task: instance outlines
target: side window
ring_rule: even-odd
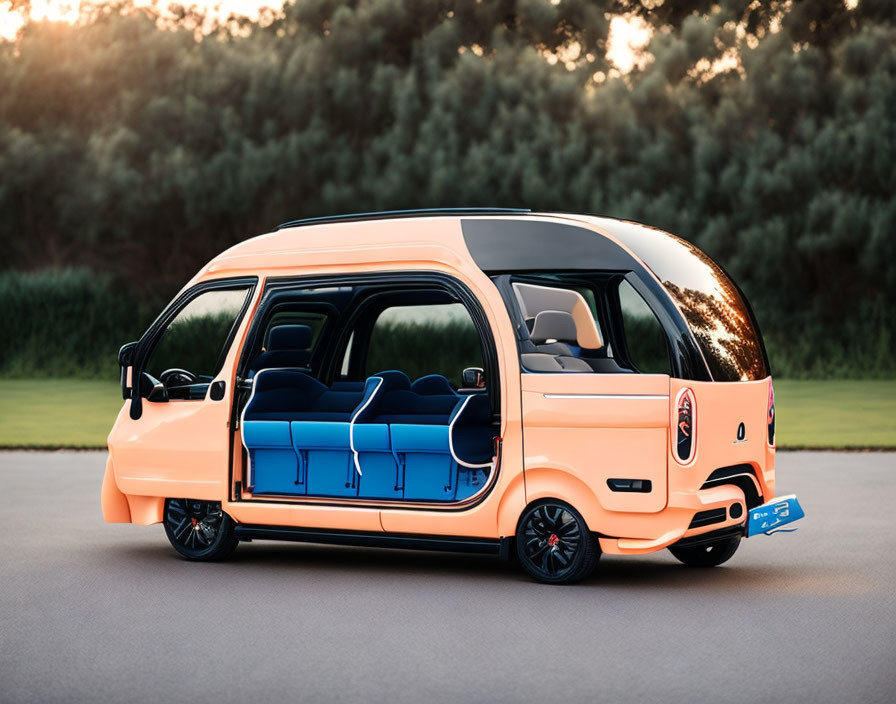
[[[520,312],[531,335],[534,328],[536,316],[543,311],[556,311],[572,315],[575,326],[576,338],[564,342],[581,343],[590,348],[598,348],[602,346],[603,335],[597,312],[597,302],[594,290],[588,287],[571,285],[546,285],[556,283],[562,284],[562,280],[556,276],[544,276],[545,284],[536,284],[528,282],[514,282],[513,286]]]
[[[226,352],[225,345],[248,295],[249,287],[211,290],[201,294],[189,302],[168,325],[156,342],[145,365],[145,371],[163,383],[171,399],[203,399],[208,384],[220,370]]]
[[[412,379],[431,374],[442,374],[457,388],[461,386],[463,369],[470,367],[484,367],[479,336],[467,310],[461,303],[421,306],[397,306],[386,309],[377,318],[371,334],[366,364],[367,375],[390,369],[402,370]]]
[[[622,325],[629,358],[639,373],[671,374],[668,346],[665,333],[658,319],[639,293],[626,281],[622,279],[617,289],[622,317]]]

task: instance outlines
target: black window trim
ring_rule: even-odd
[[[509,271],[485,272],[499,290],[515,329],[518,355],[523,353],[522,343],[528,339],[528,330],[520,312],[512,286],[512,282],[552,274],[562,274],[572,277],[591,274],[608,279],[621,276],[638,292],[657,317],[666,335],[669,348],[672,377],[688,380],[712,381],[698,346],[682,315],[661,284],[644,272],[631,269],[618,269],[569,270],[552,269],[538,270],[526,269],[518,272]],[[599,305],[599,323],[603,323],[600,316],[610,312],[601,308],[607,304],[605,300]],[[524,368],[520,362],[521,373],[530,373]]]
[[[258,276],[215,279],[201,282],[178,295],[162,312],[148,328],[138,342],[132,367],[131,406],[131,418],[137,420],[142,414],[142,400],[139,379],[145,369],[145,365],[159,338],[176,316],[191,302],[205,293],[217,290],[229,290],[246,289],[246,297],[226,337],[216,363],[213,379],[220,373],[224,361],[233,343],[237,331],[248,310],[258,283]],[[205,400],[205,396],[201,399],[183,399],[199,401]]]
[[[448,273],[430,270],[401,270],[393,272],[362,272],[351,274],[322,275],[318,274],[266,278],[258,307],[255,312],[237,368],[237,374],[248,365],[249,360],[246,351],[253,336],[258,334],[256,327],[264,312],[264,306],[270,304],[271,293],[288,288],[310,288],[343,284],[352,285],[391,283],[440,284],[457,295],[470,314],[484,347],[483,356],[486,372],[493,372],[489,384],[489,395],[494,415],[499,415],[502,421],[506,420],[501,407],[501,361],[493,331],[480,301],[462,281]],[[487,484],[488,489],[471,500],[446,504],[432,503],[424,506],[385,501],[381,502],[352,499],[337,500],[315,499],[302,501],[300,497],[288,500],[288,505],[305,505],[347,507],[358,507],[366,509],[417,511],[451,513],[468,511],[487,499],[499,483],[502,466],[502,450],[500,440],[497,445],[497,459],[494,470]],[[231,500],[250,503],[283,503],[283,499],[272,498],[244,499],[241,494],[243,484],[240,479],[235,482],[233,463],[235,448],[231,438],[230,459],[228,473]],[[231,427],[236,428],[237,410],[241,402],[239,392],[232,395]],[[343,323],[336,332],[340,344],[347,331],[350,336],[351,326]],[[244,468],[248,459],[245,451],[240,444],[241,463]],[[330,364],[335,365],[337,355],[329,354]]]

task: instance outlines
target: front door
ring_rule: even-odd
[[[245,330],[247,309],[254,289],[254,281],[202,283],[179,297],[140,342],[134,355],[136,362],[131,374],[135,387],[142,382],[144,391],[138,412],[131,412],[135,401],[126,404],[109,439],[109,448],[118,487],[126,494],[162,497],[179,497],[223,501],[228,495],[229,432],[236,350]]]

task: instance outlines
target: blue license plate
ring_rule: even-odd
[[[788,495],[773,500],[750,510],[748,519],[747,532],[748,537],[760,534],[769,534],[781,527],[804,517],[804,512],[795,495]]]

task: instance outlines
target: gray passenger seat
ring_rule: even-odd
[[[578,348],[578,333],[573,315],[564,311],[547,310],[537,313],[529,338],[537,351],[522,353],[521,358],[524,368],[534,372],[564,372],[633,373],[628,369],[622,368],[611,357],[579,357],[573,352],[570,345]]]
[[[533,326],[529,336],[537,351],[521,354],[521,360],[525,368],[534,372],[591,372],[595,370],[586,361],[573,355],[569,345],[577,345],[578,335],[573,315],[567,312],[552,310],[546,310],[536,313]]]

